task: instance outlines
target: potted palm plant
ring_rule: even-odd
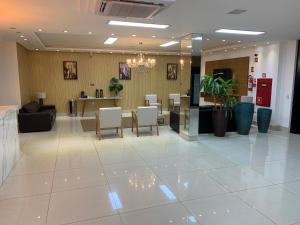
[[[115,96],[117,96],[119,92],[123,90],[123,85],[121,84],[117,78],[113,77],[110,81],[109,90],[115,94]]]
[[[224,137],[226,133],[228,121],[228,117],[232,117],[232,113],[233,107],[237,101],[233,95],[235,86],[235,82],[231,79],[226,81],[220,77],[215,77],[212,75],[205,75],[201,83],[201,90],[203,90],[204,94],[213,98],[214,108],[212,114],[213,125],[214,131],[215,136]]]

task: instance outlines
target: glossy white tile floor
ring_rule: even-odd
[[[124,139],[118,138],[110,134],[100,142],[93,132],[83,132],[79,118],[59,117],[52,132],[21,134],[22,157],[0,190],[0,225],[61,225],[65,224],[80,225],[165,225],[169,224],[184,225],[188,224],[215,225],[285,225],[300,224],[300,136],[272,131],[269,135],[257,134],[254,129],[249,137],[230,134],[225,138],[217,138],[211,135],[200,135],[198,142],[187,142],[167,127],[160,127],[160,137],[144,132],[139,139],[129,130],[125,130]]]

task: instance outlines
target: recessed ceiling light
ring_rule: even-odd
[[[59,52],[61,50],[58,49],[55,51]]]
[[[205,39],[208,41],[210,41],[210,38]]]
[[[221,29],[214,32],[219,33],[233,34],[248,35],[260,35],[265,33],[266,32],[256,31],[251,31],[239,30],[225,29]]]
[[[39,51],[38,47],[37,49],[36,47],[35,51]]]
[[[190,45],[188,46],[186,47],[188,48],[192,48],[192,46]]]
[[[40,32],[44,31],[40,28],[37,30]]]
[[[90,35],[93,33],[91,31],[87,33]]]
[[[226,42],[226,40],[222,40],[222,42]]]
[[[136,37],[138,35],[132,34],[132,37]]]
[[[165,29],[169,27],[169,25],[158,24],[144,23],[131,22],[119,21],[110,20],[108,23],[109,25],[120,26],[134,27],[145,28],[163,29]]]
[[[200,36],[193,38],[193,40],[202,40],[202,37]]]
[[[65,30],[62,32],[67,33],[68,33],[68,30]]]
[[[26,41],[29,39],[25,38],[22,40]]]
[[[113,52],[110,52],[111,55]]]
[[[21,38],[24,38],[24,35],[20,35]]]
[[[111,36],[114,36],[116,34],[112,33]]]
[[[240,39],[239,41],[236,42],[241,43]]]
[[[159,46],[163,47],[167,47],[180,43],[177,41],[172,41],[165,43]]]
[[[111,37],[107,39],[104,43],[106,45],[111,45],[116,41],[117,41],[118,38],[113,38]]]
[[[152,38],[156,38],[155,34],[154,36],[153,34]]]

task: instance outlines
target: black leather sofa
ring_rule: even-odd
[[[214,133],[213,128],[212,115],[212,111],[214,107],[213,105],[209,105],[207,106],[200,106],[199,109],[199,134],[210,133]],[[234,110],[232,116],[229,120],[228,123],[227,132],[236,132],[237,130],[236,126]]]
[[[40,105],[36,102],[30,102],[22,107],[19,111],[18,118],[19,131],[23,133],[30,132],[47,131],[51,130],[55,122],[56,118],[56,110],[54,105]]]

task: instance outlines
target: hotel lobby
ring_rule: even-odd
[[[0,2],[0,225],[188,225],[300,225],[300,52],[300,32],[298,28],[300,2],[289,0],[265,1],[209,0],[142,0],[79,0],[25,1],[12,0]]]

